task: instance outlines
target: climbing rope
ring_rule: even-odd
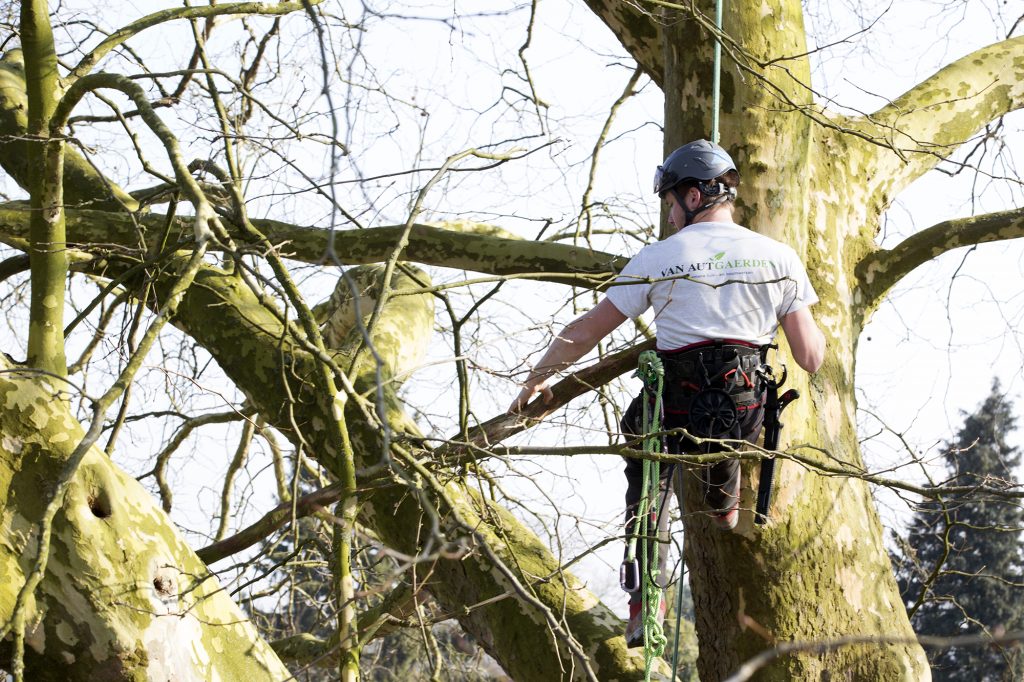
[[[658,541],[650,542],[649,538],[657,536],[658,526],[656,506],[659,498],[660,465],[658,461],[645,459],[643,463],[642,493],[637,512],[637,531],[633,539],[642,538],[641,551],[641,565],[647,569],[643,571],[641,586],[644,630],[645,682],[649,682],[654,659],[663,655],[667,642],[659,615],[662,592],[657,582],[659,555]],[[645,351],[640,355],[637,373],[644,385],[643,410],[643,451],[649,453],[662,453],[662,429],[664,368],[658,355],[652,351]]]
[[[714,50],[713,91],[712,116],[712,142],[718,144],[720,139],[719,124],[720,94],[720,78],[721,44],[720,36],[722,28],[722,22],[723,0],[716,0],[716,13],[715,17],[716,27]]]

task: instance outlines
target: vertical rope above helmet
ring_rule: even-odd
[[[721,39],[723,4],[723,0],[716,0],[716,10],[715,21],[716,29],[714,49],[713,69],[712,118],[712,128],[711,141],[717,145],[720,140],[719,121],[720,99],[720,73],[721,51]]]

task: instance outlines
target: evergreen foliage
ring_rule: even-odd
[[[968,634],[997,635],[1005,631],[1024,629],[1024,580],[1022,576],[1021,531],[1024,526],[1024,512],[1019,499],[1003,497],[991,490],[1019,490],[1015,474],[1021,462],[1021,450],[1008,444],[1007,437],[1017,427],[1012,408],[996,379],[990,394],[976,412],[967,416],[955,438],[946,444],[944,456],[949,476],[941,487],[985,488],[958,493],[952,490],[940,499],[926,501],[916,510],[906,538],[896,538],[903,553],[892,556],[900,589],[916,634],[945,637]],[[1024,680],[1024,656],[1018,646],[993,644],[986,646],[927,649],[935,681],[971,681]]]

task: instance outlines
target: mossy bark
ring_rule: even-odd
[[[186,543],[151,495],[94,447],[80,466],[55,520],[46,575],[30,601],[25,662],[26,680],[283,680],[289,672]],[[0,622],[8,622],[19,590],[38,553],[37,519],[42,516],[46,488],[55,480],[83,434],[60,397],[62,386],[53,379],[15,367],[0,357],[0,576]],[[0,644],[0,661],[10,655],[9,643]]]
[[[0,166],[17,182],[23,187],[29,187],[31,142],[22,135],[12,132],[28,130],[28,104],[26,92],[24,53],[19,48],[7,52],[0,60],[0,128],[5,131],[0,138]],[[101,175],[77,149],[72,147],[64,149],[63,172],[65,180],[63,187],[65,205],[69,207],[87,207],[100,210],[136,210],[139,204],[127,192]]]
[[[806,443],[839,460],[861,466],[855,428],[854,359],[859,333],[884,290],[916,264],[958,245],[966,233],[973,242],[1021,235],[1020,215],[1005,215],[988,225],[973,221],[958,233],[946,225],[910,250],[922,258],[878,253],[873,241],[879,218],[895,192],[939,161],[936,144],[960,145],[985,122],[1022,104],[1024,41],[1018,38],[977,52],[942,71],[872,117],[842,119],[822,110],[812,101],[800,2],[784,0],[760,5],[726,4],[723,29],[729,40],[722,66],[721,141],[737,162],[742,178],[737,219],[752,229],[790,244],[802,255],[821,300],[813,310],[829,341],[826,364],[813,379],[794,371],[790,380],[805,396],[787,412],[785,439],[792,448]],[[850,635],[913,637],[882,543],[882,530],[866,484],[854,478],[824,477],[785,461],[781,467],[770,525],[756,528],[744,513],[737,535],[716,533],[694,504],[688,505],[686,550],[697,616],[701,679],[719,680],[774,641],[828,640]],[[690,140],[710,136],[713,38],[685,10],[664,11],[663,38],[666,152]],[[762,672],[762,679],[818,679],[824,674],[843,674],[858,679],[926,679],[930,671],[919,646],[879,645],[839,649],[828,654],[784,657]],[[1001,77],[998,89],[989,87],[995,74],[1016,68],[1017,77]],[[746,482],[743,507],[752,508],[755,490]],[[713,2],[696,5],[706,17],[713,16]],[[756,480],[756,467],[745,465],[745,482]],[[699,498],[691,481],[689,500]],[[649,56],[630,50],[641,61]],[[622,26],[608,23],[618,35]]]
[[[57,70],[57,60],[46,2],[42,0],[27,0],[21,4],[20,31],[25,57],[25,75],[28,178],[31,211],[30,230],[31,297],[28,348],[28,361],[34,366],[63,377],[66,372],[63,332],[64,291],[68,268],[68,258],[64,248],[63,177],[64,141],[51,134],[50,121],[62,91]]]

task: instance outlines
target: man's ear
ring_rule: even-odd
[[[686,203],[686,208],[689,210],[694,210],[700,206],[701,193],[696,187],[689,187],[685,195]]]

